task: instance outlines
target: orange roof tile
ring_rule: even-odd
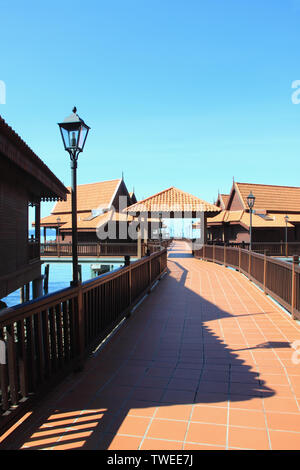
[[[227,205],[228,200],[230,195],[228,194],[220,194],[219,193],[218,198],[216,202],[216,205],[221,207],[221,209],[225,209]]]
[[[95,229],[109,221],[130,221],[134,218],[126,213],[121,213],[111,210],[104,213],[94,217],[91,217],[91,212],[82,212],[77,214],[77,230],[88,230]],[[71,213],[59,214],[60,219],[59,226],[61,231],[72,230],[72,217]],[[41,226],[52,227],[57,227],[58,225],[57,219],[58,215],[56,214],[41,219]]]
[[[210,225],[225,223],[239,223],[249,228],[250,226],[250,213],[242,210],[236,211],[229,211],[225,210],[216,216],[208,218],[207,222],[209,226]],[[255,213],[255,211],[252,215],[252,226],[258,228],[268,228],[266,227],[275,228],[286,227],[285,214],[277,213]],[[292,222],[300,222],[300,215],[292,214],[289,217],[288,227],[293,227]]]
[[[77,212],[86,211],[90,211],[93,209],[104,208],[109,209],[121,181],[121,178],[116,180],[106,181],[95,183],[85,184],[77,186]],[[71,194],[68,194],[66,201],[58,201],[53,209],[52,214],[56,214],[71,213]]]
[[[252,216],[252,226],[258,228],[282,228],[286,227],[286,223],[284,218],[286,214],[282,214],[274,213],[276,214],[269,213],[264,216],[261,216],[254,213]],[[250,212],[244,212],[240,220],[241,224],[245,225],[246,227],[250,227]],[[287,227],[292,227],[294,226],[288,222]],[[300,219],[299,215],[298,220]]]
[[[127,211],[131,213],[146,212],[171,212],[194,211],[219,212],[220,208],[188,193],[173,187],[167,189],[134,204],[127,208]]]
[[[236,182],[235,185],[241,197],[245,209],[248,209],[247,198],[251,190],[255,198],[255,204],[254,209],[265,209],[270,212],[275,211],[300,212],[300,187],[278,186],[272,185],[256,184],[240,183]]]

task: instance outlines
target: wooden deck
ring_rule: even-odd
[[[149,449],[153,450],[252,449],[300,449],[300,368],[292,344],[300,338],[300,325],[241,274],[229,268],[193,258],[184,242],[175,242],[168,252],[168,273],[105,344],[93,352],[82,371],[71,375],[0,439],[2,449],[109,449],[114,450]]]

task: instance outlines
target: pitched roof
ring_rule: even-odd
[[[254,209],[264,209],[270,212],[274,211],[291,212],[300,212],[300,187],[279,186],[273,185],[255,184],[241,183],[235,182],[234,186],[235,186],[241,198],[245,210],[248,209],[247,198],[251,190],[255,198],[255,202]]]
[[[105,209],[109,209],[119,186],[122,180],[119,179],[94,183],[79,185],[77,187],[77,212],[86,212],[101,208]],[[71,213],[71,194],[68,194],[66,201],[58,201],[52,211],[52,214],[56,214]]]
[[[209,217],[207,221],[207,225],[212,225],[224,223],[233,223],[240,224],[247,228],[251,227],[250,226],[250,213],[242,210],[232,211],[225,210],[221,212],[221,213],[214,217]],[[258,213],[252,213],[252,226],[258,228],[282,228],[286,227],[285,217],[285,213]],[[300,222],[300,212],[298,215],[296,214],[289,216],[289,221],[287,225],[289,227],[293,227],[292,222]]]
[[[81,212],[77,214],[77,230],[90,230],[95,229],[104,224],[110,221],[130,221],[134,218],[126,213],[120,213],[114,210],[110,210],[106,212],[92,217],[91,216],[91,211]],[[72,213],[64,213],[59,215],[57,214],[51,214],[50,216],[44,217],[41,221],[41,226],[48,227],[59,227],[61,231],[70,231],[72,228]],[[59,224],[57,220],[58,216],[60,219]]]
[[[149,212],[171,212],[194,211],[219,212],[220,208],[186,192],[173,187],[167,189],[134,204],[127,208],[128,213]]]
[[[229,199],[230,194],[220,194],[219,193],[218,198],[216,202],[216,205],[222,207],[220,208],[225,209],[227,205],[227,203]]]
[[[19,135],[6,123],[4,119],[0,116],[0,133],[3,137],[0,141],[0,152],[15,165],[23,170],[40,183],[42,184],[41,197],[42,200],[49,200],[65,199],[68,190],[52,171],[48,167],[33,151]]]

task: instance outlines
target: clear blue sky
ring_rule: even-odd
[[[236,181],[300,186],[300,106],[292,103],[292,82],[300,78],[300,0],[109,0],[65,1],[1,0],[0,52],[0,78],[7,86],[6,104],[0,105],[0,114],[20,135],[66,185],[70,185],[70,165],[61,143],[57,123],[68,115],[76,104],[79,114],[91,127],[85,151],[79,158],[78,184],[120,178],[123,170],[129,191],[134,186],[138,199],[143,198],[173,185],[211,202],[215,200],[218,192],[229,192],[233,176]],[[44,204],[42,215],[47,215],[53,204]]]

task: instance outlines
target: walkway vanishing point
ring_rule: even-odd
[[[232,269],[193,258],[184,242],[175,242],[168,251],[168,273],[107,342],[88,359],[82,372],[72,374],[1,438],[0,449],[72,449],[151,450],[166,449],[179,450],[228,449],[300,449],[300,365],[291,360],[295,351],[290,345],[300,338],[299,322],[294,321],[274,302],[241,274]]]

